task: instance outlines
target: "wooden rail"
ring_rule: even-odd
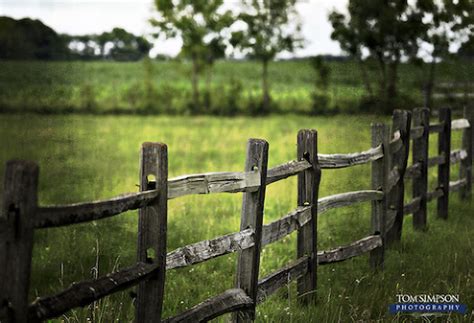
[[[438,215],[446,219],[449,192],[460,191],[462,198],[470,198],[472,175],[472,114],[466,109],[463,119],[451,120],[449,109],[440,110],[438,123],[429,125],[429,109],[414,109],[411,127],[411,113],[404,111],[395,111],[391,130],[387,125],[375,124],[372,128],[372,148],[363,152],[342,154],[320,154],[317,148],[317,134],[315,130],[303,130],[298,133],[296,159],[267,170],[268,156],[268,144],[263,140],[249,139],[245,171],[194,174],[168,179],[167,146],[159,143],[144,143],[141,151],[140,192],[121,195],[107,200],[54,206],[37,206],[38,167],[30,162],[12,161],[7,164],[5,180],[4,212],[7,216],[0,217],[0,259],[4,260],[7,255],[16,255],[0,269],[0,321],[19,322],[48,320],[64,314],[74,308],[88,305],[104,297],[137,285],[136,322],[156,322],[207,321],[227,313],[233,313],[232,322],[247,322],[255,319],[257,305],[288,283],[296,281],[300,300],[307,303],[317,289],[317,266],[341,262],[370,252],[370,263],[374,269],[383,269],[385,245],[400,238],[403,218],[412,213],[415,229],[426,229],[426,203],[432,200],[438,200]],[[54,295],[40,297],[31,304],[27,303],[34,230],[99,220],[135,209],[139,209],[138,249],[136,264],[93,280],[79,282]],[[191,194],[225,193],[243,193],[240,231],[187,245],[167,253],[167,200]],[[193,265],[234,252],[238,253],[236,287],[208,299],[175,316],[162,319],[162,309],[166,271]],[[317,251],[317,217],[332,209],[368,201],[372,203],[372,234],[349,244],[324,251]],[[318,198],[321,169],[333,169],[365,164],[372,163],[372,189],[337,194]],[[295,209],[277,220],[263,226],[265,186],[295,175],[298,176],[298,204]],[[280,240],[293,232],[297,232],[297,260],[263,278],[259,278],[260,251],[267,245]],[[438,185],[434,191],[427,192],[427,169],[431,166],[438,166]],[[439,156],[428,158],[428,141],[430,133],[437,133],[439,137]],[[450,135],[453,130],[463,130],[463,147],[454,150],[450,149]],[[413,180],[413,199],[404,204],[404,179]],[[449,182],[449,166],[460,162],[460,179]],[[406,166],[412,140],[413,157],[412,166]]]

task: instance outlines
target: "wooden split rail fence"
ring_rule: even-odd
[[[32,162],[12,161],[7,163],[5,178],[4,212],[0,220],[0,322],[35,322],[57,317],[76,307],[85,306],[106,296],[137,285],[136,322],[193,322],[206,321],[232,311],[234,323],[255,320],[255,306],[290,281],[296,280],[299,298],[308,304],[314,299],[317,283],[317,267],[369,253],[370,264],[375,269],[383,268],[385,246],[401,237],[403,218],[412,213],[415,229],[425,229],[427,221],[427,202],[436,198],[438,217],[447,218],[449,192],[459,190],[464,198],[470,197],[472,173],[472,116],[467,109],[464,118],[451,121],[450,109],[442,109],[439,114],[439,123],[429,124],[429,109],[415,109],[412,117],[411,112],[396,110],[390,127],[384,124],[372,124],[372,148],[360,153],[327,155],[318,153],[316,130],[301,130],[297,137],[297,155],[295,160],[267,170],[269,145],[265,140],[252,139],[248,141],[245,171],[188,175],[168,180],[168,164],[167,145],[159,143],[144,143],[141,150],[140,192],[123,195],[107,200],[60,206],[37,206],[38,166]],[[137,264],[93,280],[79,282],[56,294],[39,298],[28,304],[29,283],[34,230],[69,225],[102,219],[133,209],[139,209]],[[182,247],[167,253],[167,201],[184,195],[218,193],[222,192],[243,192],[240,231]],[[161,318],[166,271],[196,264],[233,252],[238,253],[235,287],[205,301],[173,317]],[[372,202],[371,234],[348,245],[324,251],[317,251],[317,217],[328,210],[365,201]],[[338,169],[368,163],[372,163],[372,187],[367,190],[343,193],[319,198],[318,192],[322,169]],[[294,175],[298,177],[298,206],[277,221],[263,225],[265,190],[267,185]],[[259,277],[260,253],[263,247],[281,239],[294,231],[297,231],[297,260],[265,277]],[[438,184],[436,190],[427,192],[427,168],[438,166]],[[451,151],[450,138],[452,130],[463,130],[463,145],[461,149]],[[439,133],[438,156],[428,158],[429,133]],[[404,181],[407,177],[413,180],[413,200],[404,204]],[[461,162],[461,179],[449,182],[450,164]],[[411,166],[407,167],[411,140],[413,161]]]

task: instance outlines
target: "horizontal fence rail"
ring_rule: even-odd
[[[447,218],[448,193],[460,191],[463,198],[470,197],[472,177],[472,113],[466,109],[463,118],[451,120],[449,110],[440,110],[438,123],[429,124],[429,109],[416,109],[412,123],[410,112],[396,110],[394,115],[392,128],[378,124],[373,126],[372,148],[363,152],[342,154],[320,154],[317,149],[317,133],[313,130],[302,130],[298,135],[298,158],[267,170],[268,144],[263,140],[249,139],[245,172],[218,172],[186,175],[167,180],[167,148],[165,144],[145,143],[142,150],[141,191],[98,201],[54,206],[37,206],[37,166],[26,162],[9,162],[7,169],[4,203],[8,208],[5,212],[22,217],[13,221],[0,221],[0,236],[5,243],[0,246],[0,254],[20,254],[17,268],[0,268],[0,286],[4,292],[0,297],[0,322],[8,312],[8,322],[39,321],[55,318],[74,308],[86,306],[109,295],[138,285],[136,322],[197,322],[210,320],[226,313],[233,313],[232,322],[247,322],[256,318],[255,306],[294,280],[301,300],[307,300],[306,294],[313,294],[317,285],[317,266],[344,261],[370,252],[370,264],[376,269],[383,268],[385,245],[401,236],[401,224],[404,216],[413,215],[415,229],[424,229],[426,225],[426,202],[438,200],[438,216]],[[42,296],[27,306],[28,276],[31,259],[32,233],[35,228],[56,227],[98,220],[136,209],[140,210],[139,255],[136,264],[96,279],[79,282],[51,296]],[[226,193],[244,193],[241,227],[240,231],[186,245],[166,253],[167,200],[191,194]],[[208,299],[172,317],[161,319],[165,274],[169,270],[195,265],[230,253],[238,253],[237,283],[235,287]],[[363,202],[372,202],[372,233],[362,239],[324,251],[317,251],[317,217],[332,209],[348,206]],[[343,168],[372,162],[372,189],[341,193],[318,198],[321,169]],[[298,207],[269,224],[263,224],[263,208],[266,186],[294,175],[298,176]],[[280,240],[297,231],[297,260],[262,278],[258,277],[260,252],[263,247]],[[427,191],[427,168],[438,166],[438,186],[432,191]],[[428,157],[429,133],[437,133],[440,139],[438,156]],[[450,135],[453,130],[463,130],[462,148],[450,149]],[[25,288],[13,287],[7,277],[14,271],[20,272],[25,281]],[[404,204],[404,178],[413,180],[414,190],[412,199]],[[460,179],[449,181],[449,166],[460,163]],[[28,230],[19,238],[15,233],[14,222],[21,221]],[[413,164],[406,167],[411,140],[413,143]],[[11,205],[17,206],[19,210],[12,214]],[[28,248],[20,252],[21,243]],[[29,240],[26,244],[17,239]],[[10,304],[7,311],[3,305]]]

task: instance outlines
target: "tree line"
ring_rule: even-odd
[[[104,32],[100,34],[82,35],[77,35],[59,34],[51,28],[44,24],[40,21],[27,18],[16,20],[9,17],[0,17],[0,59],[19,60],[30,60],[34,59],[47,60],[63,60],[72,59],[85,60],[108,59],[128,61],[141,59],[148,56],[152,45],[144,36],[137,36],[121,28],[115,28],[108,32]]]

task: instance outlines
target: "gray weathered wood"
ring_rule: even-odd
[[[466,185],[467,181],[465,178],[454,181],[450,181],[449,184],[449,191],[452,192],[458,191],[462,189]]]
[[[299,228],[303,225],[310,221],[311,217],[311,206],[305,206],[303,207],[298,207],[283,217],[275,221],[263,226],[262,237],[262,247],[272,243],[279,240],[288,235]]]
[[[469,120],[465,118],[461,118],[463,119],[456,119],[451,121],[451,129],[454,130],[461,130],[467,128],[471,127],[470,126]]]
[[[255,319],[255,308],[258,286],[258,280],[260,261],[261,242],[265,196],[268,156],[268,144],[265,140],[257,139],[250,139],[247,146],[247,156],[245,166],[245,171],[258,170],[261,176],[260,181],[262,184],[256,192],[244,192],[242,205],[240,231],[250,229],[254,230],[254,246],[239,252],[236,277],[236,288],[243,289],[253,302],[253,306],[248,311],[239,311],[233,315],[233,322],[248,322]]]
[[[439,110],[439,119],[440,123],[444,124],[444,128],[442,132],[439,133],[438,144],[438,153],[445,157],[444,163],[439,165],[438,166],[438,188],[442,189],[444,194],[438,198],[437,203],[437,214],[439,218],[447,219],[448,215],[449,193],[450,167],[450,157],[451,135],[451,109],[447,108],[443,108]]]
[[[386,193],[387,197],[388,208],[396,211],[392,227],[386,227],[386,238],[385,243],[389,244],[395,241],[400,241],[402,232],[404,215],[403,211],[404,205],[404,176],[408,160],[410,144],[410,139],[409,137],[411,125],[411,112],[404,110],[395,110],[393,114],[392,123],[392,132],[399,131],[400,133],[400,137],[403,143],[402,148],[392,153],[391,176],[389,176],[389,182]],[[393,184],[393,171],[398,171],[397,181]]]
[[[281,239],[293,232],[310,221],[311,217],[311,206],[304,206],[302,207],[298,207],[283,217],[275,221],[263,226],[262,241],[262,246],[272,243]],[[366,190],[364,191],[359,191],[342,193],[320,198],[318,201],[318,215],[323,213],[331,209],[350,205],[361,202],[383,199],[384,193],[380,191],[370,190]]]
[[[435,156],[428,158],[428,162],[427,163],[428,167],[430,167],[442,165],[446,162],[446,158],[444,154],[444,153],[437,156]]]
[[[410,213],[413,213],[413,228],[420,230],[425,230],[427,222],[427,207],[428,171],[429,132],[429,126],[430,110],[426,108],[414,109],[413,122],[414,127],[420,127],[424,129],[423,136],[413,140],[412,157],[413,165],[418,165],[419,176],[413,177],[412,188],[412,194],[413,200],[419,199],[419,206]]]
[[[346,246],[342,246],[329,250],[318,253],[318,263],[321,265],[337,262],[343,261],[354,257],[359,256],[365,253],[376,249],[382,247],[382,238],[378,235],[372,235],[356,241]]]
[[[301,277],[308,272],[310,257],[305,256],[286,266],[274,272],[263,278],[259,282],[257,300],[258,303],[265,301],[268,297],[274,293],[279,289],[292,281]]]
[[[457,150],[452,150],[450,154],[450,163],[453,164],[460,162],[467,158],[467,151],[464,149],[455,149]]]
[[[28,317],[30,321],[37,321],[51,319],[59,316],[77,307],[84,307],[104,297],[128,288],[133,286],[155,275],[158,268],[158,264],[138,263],[132,266],[99,278],[95,280],[83,281],[78,283],[74,283],[68,288],[56,294],[49,296],[36,299],[28,308]]]
[[[371,178],[373,190],[378,190],[382,192],[386,192],[385,188],[388,186],[388,177],[391,163],[390,160],[391,155],[389,142],[390,140],[390,134],[389,127],[383,124],[378,123],[372,125],[372,146],[375,147],[382,145],[383,149],[383,158],[377,160],[372,163],[372,174]],[[383,269],[384,257],[384,247],[385,231],[387,212],[387,198],[385,194],[383,198],[372,202],[372,209],[371,224],[374,234],[379,234],[382,239],[382,245],[370,251],[370,264],[373,269]]]
[[[444,126],[443,122],[439,123],[436,123],[430,124],[429,128],[429,132],[432,133],[438,133],[443,131],[444,130]]]
[[[411,140],[415,140],[420,138],[427,132],[429,132],[429,128],[425,129],[425,127],[421,126],[413,126],[410,131],[410,138]],[[418,108],[414,110],[414,114],[416,110],[420,110],[425,108]]]
[[[230,289],[201,303],[196,305],[182,313],[176,316],[164,320],[165,323],[190,322],[206,322],[221,315],[239,310],[251,310],[254,306],[253,300],[241,289]]]
[[[270,169],[268,169],[266,183],[267,185],[275,182],[289,177],[297,174],[303,171],[312,167],[312,166],[308,161],[304,160],[298,161],[291,161],[277,166]]]
[[[329,196],[318,199],[318,214],[322,214],[328,210],[334,208],[351,205],[355,203],[363,202],[368,201],[378,201],[384,198],[384,194],[382,191],[374,190],[365,190],[361,191],[358,191],[342,193]]]
[[[227,254],[238,251],[247,249],[254,246],[254,233],[252,229],[247,229],[240,232],[228,234],[214,239],[202,241],[179,248],[167,254],[166,265],[166,270],[184,267],[192,265]]]
[[[0,236],[0,313],[6,316],[0,318],[0,322],[27,322],[28,297],[30,278],[31,261],[33,245],[34,221],[37,205],[38,168],[35,163],[23,161],[9,161],[6,165],[4,183],[3,209],[0,218],[0,226],[4,227],[3,232]]]
[[[464,129],[462,136],[462,145],[463,149],[466,153],[465,158],[461,160],[460,173],[460,178],[466,178],[466,185],[460,190],[461,198],[466,199],[471,199],[472,181],[472,175],[473,153],[474,133],[473,129],[474,121],[474,114],[472,111],[473,107],[466,106],[464,109],[464,118],[467,119],[470,125],[469,127]]]
[[[427,193],[427,201],[429,201],[440,198],[441,197],[444,195],[444,191],[440,188],[436,188],[435,190]]]
[[[420,177],[421,175],[421,170],[422,164],[418,162],[417,162],[407,167],[405,174],[405,178],[413,178]]]
[[[157,269],[154,275],[149,279],[139,284],[136,302],[136,320],[138,323],[145,322],[160,322],[161,318],[164,295],[164,291],[166,267],[166,258],[167,212],[168,166],[167,145],[160,143],[152,143],[148,142],[143,144],[141,149],[140,186],[140,191],[155,190],[159,192],[158,197],[147,207],[140,209],[139,214],[138,243],[137,257],[139,262],[157,264]]]
[[[86,222],[101,219],[122,213],[129,210],[133,210],[147,206],[150,203],[159,195],[157,190],[125,194],[107,200],[73,204],[60,206],[39,207],[38,214],[35,220],[35,228],[41,228],[56,227]]]
[[[404,215],[411,214],[413,214],[419,211],[420,207],[421,199],[419,196],[414,198],[409,202],[404,204]]]
[[[301,258],[305,256],[309,257],[309,265],[308,272],[297,280],[297,291],[301,301],[307,302],[315,299],[315,294],[317,286],[317,221],[319,184],[321,179],[321,169],[318,161],[317,138],[317,130],[305,130],[298,131],[297,142],[297,156],[298,160],[306,159],[312,166],[312,168],[298,174],[298,191],[297,202],[299,207],[308,205],[311,206],[311,216],[308,222],[298,228],[297,239],[297,257]]]
[[[170,179],[168,183],[168,198],[171,199],[192,194],[204,194],[228,192],[230,193],[241,192],[256,192],[260,186],[260,175],[258,172],[250,171],[248,172],[219,172],[198,174],[186,175]]]
[[[390,143],[390,150],[392,154],[394,154],[400,150],[403,146],[403,141],[401,137],[401,133],[398,129],[393,135],[393,137]]]
[[[379,159],[383,157],[383,151],[381,146],[377,146],[363,152],[344,154],[319,154],[318,159],[321,169],[341,168],[368,163]]]

